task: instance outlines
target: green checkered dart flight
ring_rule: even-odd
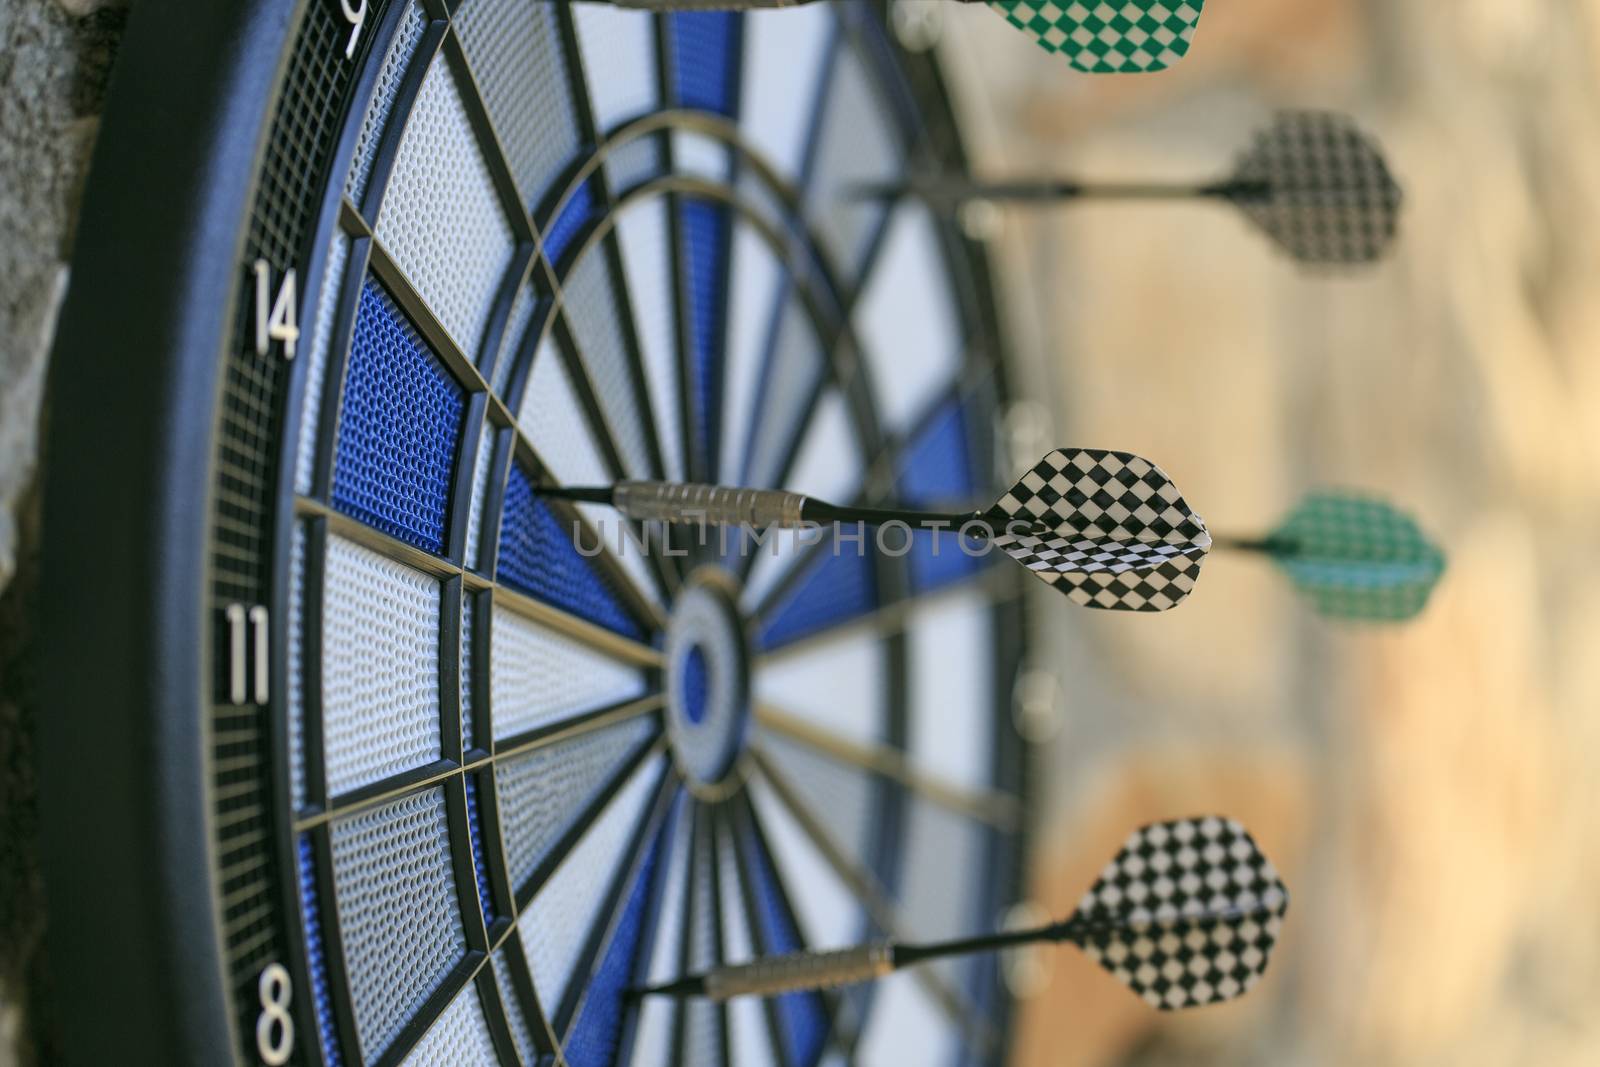
[[[1150,73],[1164,70],[1180,61],[1188,52],[1201,16],[1205,0],[1124,0],[1114,3],[1091,0],[990,0],[988,5],[1047,52],[1064,56],[1073,67],[1086,73]]]
[[[1445,568],[1445,557],[1409,516],[1380,499],[1352,492],[1322,491],[1309,494],[1274,531],[1261,540],[1216,538],[1214,546],[1264,553],[1283,569],[1297,588],[1311,600],[1316,611],[1328,618],[1373,622],[1402,622],[1419,615]]]
[[[1403,194],[1388,169],[1379,146],[1344,115],[1318,111],[1286,111],[1256,133],[1229,178],[1204,184],[1092,183],[1058,179],[975,182],[966,178],[921,177],[898,183],[859,186],[856,196],[891,200],[908,194],[945,207],[975,201],[1047,204],[1089,200],[1219,200],[1232,204],[1291,258],[1305,264],[1338,266],[1371,263],[1381,258],[1393,244]]]
[[[1181,60],[1189,51],[1206,0],[988,0],[950,0],[961,3],[985,3],[1049,53],[1065,58],[1075,69],[1087,73],[1149,73],[1164,70]],[[612,0],[620,6],[660,11],[676,11],[780,8],[815,2],[810,0]]]

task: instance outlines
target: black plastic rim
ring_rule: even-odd
[[[41,717],[43,856],[50,911],[47,950],[59,1013],[54,1029],[73,1062],[227,1062],[234,1054],[215,915],[205,681],[206,583],[213,474],[212,426],[218,409],[219,349],[232,328],[249,203],[296,5],[288,0],[198,5],[152,0],[129,19],[86,192],[52,366],[44,528],[43,678]],[[94,1005],[96,1025],[71,1025],[73,1004]]]

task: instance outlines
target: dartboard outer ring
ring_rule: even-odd
[[[255,374],[245,339],[251,312],[248,265],[271,246],[300,263],[328,225],[314,210],[298,222],[275,215],[265,159],[285,96],[297,92],[294,41],[322,0],[258,0],[218,5],[144,4],[129,22],[86,190],[53,360],[45,516],[41,808],[50,923],[47,956],[60,1009],[59,1040],[73,1062],[246,1063],[255,970],[229,966],[241,958],[294,958],[285,928],[272,918],[293,876],[253,887],[245,869],[253,862],[293,871],[289,834],[260,829],[269,844],[231,868],[217,829],[226,814],[215,777],[219,757],[270,764],[283,760],[281,732],[259,724],[230,751],[218,697],[220,611],[233,598],[268,600],[289,548],[266,537],[236,574],[219,567],[218,508],[232,494],[261,499],[260,530],[270,530],[286,473],[271,471],[257,487],[228,483],[218,461],[228,432],[224,399],[258,386],[269,399],[281,383],[239,381]],[[1004,351],[980,249],[967,249],[986,346]],[[931,57],[901,56],[908,83],[921,98],[949,107]],[[1019,607],[1004,612],[1005,665],[1015,669],[1023,640]],[[962,161],[951,125],[933,149],[947,166]],[[1009,673],[998,670],[996,707],[1010,706]],[[93,1005],[94,1025],[71,1023],[77,1005]],[[1004,397],[1003,360],[997,354],[996,394]],[[1020,872],[1021,848],[1006,861]],[[1014,777],[1023,796],[1022,758]]]
[[[212,440],[194,427],[213,427],[222,367],[218,354],[234,316],[243,229],[255,191],[251,178],[273,103],[293,4],[185,5],[149,4],[128,25],[91,166],[53,358],[44,533],[44,668],[53,680],[42,695],[41,746],[47,764],[72,768],[68,777],[41,775],[42,855],[52,919],[46,947],[55,986],[76,1004],[94,1005],[102,1024],[60,1026],[62,1044],[77,1062],[226,1062],[235,1050],[215,907],[209,806],[206,657]],[[95,412],[93,432],[74,432],[69,412]],[[139,359],[111,358],[131,338],[140,338]],[[87,728],[83,708],[98,709]]]

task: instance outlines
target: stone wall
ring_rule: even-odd
[[[0,0],[0,653],[0,1066],[48,1060],[48,1047],[38,1048],[29,1021],[42,987],[35,970],[44,921],[32,851],[35,830],[30,693],[33,685],[30,624],[37,605],[38,517],[36,480],[46,364],[57,307],[65,286],[74,219],[110,69],[125,13],[92,0]]]

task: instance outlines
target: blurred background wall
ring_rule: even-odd
[[[995,176],[1034,172],[1109,178],[1215,177],[1277,106],[1347,111],[1382,142],[1407,195],[1397,253],[1376,269],[1333,277],[1298,270],[1224,207],[1142,205],[1003,212],[992,226],[1015,336],[1056,442],[1133,449],[1164,465],[1217,532],[1265,530],[1311,485],[1368,487],[1408,506],[1450,552],[1450,568],[1423,618],[1401,629],[1334,627],[1312,616],[1280,578],[1256,561],[1214,555],[1194,598],[1160,618],[1105,617],[1040,597],[1041,637],[1061,692],[1037,771],[1046,798],[1033,894],[1044,909],[1064,915],[1132,824],[1211,809],[1239,816],[1283,869],[1294,894],[1284,942],[1262,986],[1243,1002],[1181,1016],[1154,1016],[1076,952],[1039,957],[1018,1034],[1017,1064],[1591,1064],[1600,1062],[1600,566],[1600,24],[1600,3],[1560,0],[1211,0],[1188,59],[1148,78],[1081,78],[980,9],[948,9],[938,45],[954,72],[977,170]]]

